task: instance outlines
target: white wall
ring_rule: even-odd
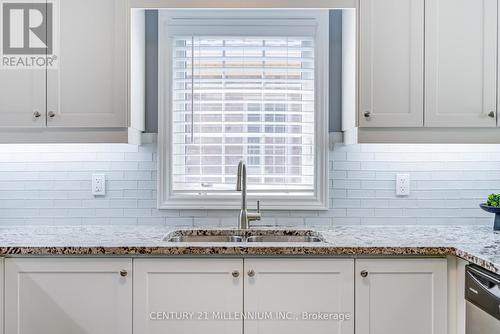
[[[493,217],[479,209],[478,205],[490,192],[500,192],[500,145],[365,145],[337,146],[330,154],[330,210],[321,212],[285,211],[264,212],[264,224],[272,224],[302,226],[326,226],[342,224],[491,224]],[[156,211],[156,145],[152,144],[139,147],[119,144],[88,144],[66,145],[0,145],[0,224],[166,224],[180,226],[192,226],[211,225],[236,226],[236,211],[177,210]],[[394,193],[396,172],[409,172],[411,176],[411,195],[407,198],[397,198]],[[103,198],[95,198],[90,194],[92,172],[104,172],[107,177],[107,195]]]

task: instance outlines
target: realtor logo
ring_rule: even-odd
[[[1,47],[1,58],[0,68],[5,69],[11,68],[14,69],[38,69],[54,68],[57,57],[54,53],[55,29],[55,2],[36,1],[30,1],[0,0],[1,10]]]
[[[52,3],[3,3],[3,54],[41,54],[52,53],[52,19],[53,7]]]

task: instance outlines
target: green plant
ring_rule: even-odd
[[[500,207],[500,195],[498,192],[497,194],[493,193],[488,196],[487,203],[488,206],[496,207]]]

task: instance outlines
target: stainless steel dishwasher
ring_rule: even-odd
[[[466,309],[466,334],[500,334],[500,276],[492,273],[477,266],[472,265],[468,265],[466,269],[465,289]]]

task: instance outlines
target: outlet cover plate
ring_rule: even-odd
[[[106,186],[105,175],[103,174],[93,174],[92,177],[92,194],[95,196],[104,196],[106,192]]]
[[[410,175],[408,174],[397,174],[396,177],[396,195],[399,196],[409,196],[410,194]]]

